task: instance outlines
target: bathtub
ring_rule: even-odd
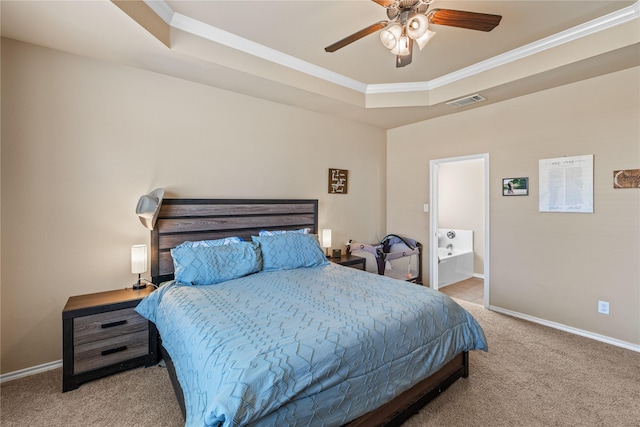
[[[438,267],[438,287],[442,287],[473,277],[474,271],[474,255],[473,251],[467,250],[454,249],[451,251],[445,248],[438,248],[438,256],[439,260]]]

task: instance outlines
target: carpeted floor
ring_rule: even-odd
[[[484,329],[489,342],[489,352],[471,352],[469,378],[459,380],[403,425],[407,427],[448,426],[598,426],[627,427],[640,426],[640,354],[489,311],[477,305],[458,301],[476,317]],[[5,426],[179,426],[184,424],[165,367],[137,369],[88,383],[71,392],[61,393],[61,369],[54,370],[1,384],[0,425]]]

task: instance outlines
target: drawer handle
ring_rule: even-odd
[[[104,329],[113,327],[126,324],[127,322],[127,320],[121,320],[119,321],[112,322],[110,323],[102,324],[101,327],[102,328]]]
[[[123,346],[103,351],[100,353],[104,356],[120,352],[127,350],[127,346]]]

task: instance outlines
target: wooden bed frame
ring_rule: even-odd
[[[312,233],[318,233],[318,200],[288,199],[164,199],[155,226],[151,233],[151,269],[152,281],[156,284],[173,279],[173,264],[170,253],[170,249],[185,241],[216,239],[232,236],[238,236],[250,241],[252,235],[257,235],[261,229],[292,229],[310,228]],[[348,427],[399,426],[447,388],[459,378],[468,376],[469,363],[467,352],[461,352],[437,372],[425,379],[387,403],[347,424]],[[186,411],[182,389],[177,379],[172,361],[164,348],[160,347],[160,352],[165,360],[174,389],[184,417]]]

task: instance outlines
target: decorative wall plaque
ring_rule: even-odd
[[[640,188],[640,169],[631,169],[629,170],[617,170],[613,171],[613,188]]]
[[[330,167],[328,177],[328,194],[347,194],[348,186],[348,170],[338,169],[331,169]]]

